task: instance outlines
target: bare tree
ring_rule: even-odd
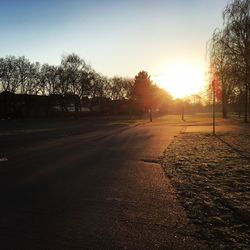
[[[229,50],[234,58],[235,66],[234,64],[235,71],[240,71],[243,79],[244,84],[245,100],[245,113],[244,118],[246,123],[248,120],[248,106],[250,86],[250,58],[249,54],[250,46],[249,42],[250,36],[250,0],[234,0],[226,6],[224,10],[223,15],[225,25],[224,31],[228,39],[224,42],[224,46]]]
[[[17,90],[19,86],[18,83],[18,73],[16,65],[16,58],[13,56],[8,56],[4,58],[1,58],[0,63],[0,73],[2,88],[5,91],[9,91],[13,93],[15,93]]]
[[[222,30],[216,29],[211,40],[210,47],[210,55],[211,73],[218,76],[222,91],[222,103],[223,117],[227,118],[227,109],[228,103],[240,98],[244,95],[245,105],[245,122],[249,121],[248,120],[247,114],[250,83],[249,84],[250,68],[249,48],[250,26],[249,12],[250,10],[250,0],[232,0],[225,8],[223,12],[224,26]]]
[[[133,80],[129,78],[117,77],[118,76],[114,77],[110,80],[110,98],[114,100],[128,99],[131,95],[131,91],[133,84]]]
[[[44,95],[52,95],[57,93],[58,87],[58,74],[57,67],[52,65],[44,64],[41,66],[40,73],[40,92]]]
[[[29,64],[28,75],[25,88],[25,94],[32,94],[36,95],[38,94],[40,90],[39,85],[40,87],[40,63],[36,62],[37,63],[31,63]]]

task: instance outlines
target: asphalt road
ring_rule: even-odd
[[[175,135],[179,133],[183,127],[154,122],[132,127],[113,127],[106,130],[89,131],[65,134],[61,136],[46,136],[42,138],[30,135],[25,135],[13,137],[9,136],[12,145],[4,151],[8,161],[0,162],[0,249],[198,249],[206,248],[194,238],[194,228],[188,220],[184,210],[176,198],[175,191],[170,184],[157,160]],[[24,140],[29,137],[28,143]]]

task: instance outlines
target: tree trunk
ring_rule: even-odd
[[[152,122],[152,108],[149,109],[150,122]]]
[[[224,119],[228,118],[227,111],[227,103],[225,99],[223,97],[222,102],[222,115]]]
[[[78,110],[79,106],[78,107],[77,103],[75,103],[74,108],[75,108],[74,117],[75,120],[78,120],[78,114],[79,116],[78,112],[79,108]]]
[[[247,123],[248,121],[248,87],[246,83],[245,94],[245,105],[244,118],[244,122]]]
[[[184,106],[183,104],[181,113],[182,121],[185,121],[184,112]]]
[[[250,119],[250,88],[248,88],[248,115]]]
[[[227,117],[227,104],[228,106],[227,100],[227,96],[225,88],[223,86],[222,91],[222,116],[225,120]]]
[[[238,108],[238,118],[242,117],[241,116],[242,106],[241,93],[239,97]]]

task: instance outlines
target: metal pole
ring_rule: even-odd
[[[182,121],[185,121],[184,116],[184,103],[182,103]]]
[[[213,90],[213,135],[215,135],[215,84],[214,80],[212,84]]]

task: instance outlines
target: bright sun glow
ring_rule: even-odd
[[[166,89],[174,98],[181,98],[197,93],[201,90],[204,85],[204,75],[201,67],[198,66],[198,65],[186,63],[172,63],[167,66],[164,70],[162,74],[158,75],[155,79],[155,81],[159,87]]]

